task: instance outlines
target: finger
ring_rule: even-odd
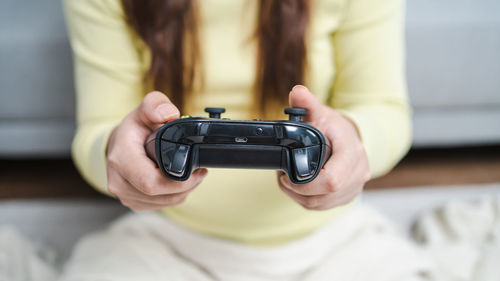
[[[297,185],[292,183],[287,176],[281,176],[283,184],[288,188],[302,195],[319,195],[334,192],[338,192],[342,190],[345,183],[351,182],[359,177],[362,180],[367,180],[366,176],[363,172],[365,163],[359,162],[356,157],[349,157],[353,154],[345,149],[336,150],[320,171],[317,177],[312,182]]]
[[[305,119],[309,121],[317,119],[321,116],[321,104],[311,92],[304,86],[300,85],[294,86],[289,94],[289,103],[291,107],[302,108],[306,109],[308,113]]]
[[[286,188],[300,195],[307,196],[313,196],[322,195],[337,191],[332,189],[331,184],[332,184],[330,180],[327,176],[323,169],[316,178],[311,182],[303,184],[293,184],[290,180],[287,175],[280,176],[280,183]]]
[[[160,126],[165,123],[171,120],[179,118],[180,112],[174,104],[173,105],[166,95],[160,92],[155,91],[150,93],[145,96],[141,104],[137,109],[135,113],[136,120],[138,121],[152,130],[156,130]]]
[[[156,165],[156,164],[145,155],[131,154],[130,159],[131,163],[136,163],[131,167],[127,167],[125,171],[120,174],[137,189],[143,193],[150,196],[171,194],[184,192],[198,185],[207,174],[207,169],[200,169],[193,171],[193,172],[187,181],[177,181],[167,178]]]
[[[145,196],[140,193],[127,182],[124,178],[119,175],[116,171],[108,169],[108,191],[119,199],[122,204],[123,205],[134,211],[138,211],[155,210],[156,206],[152,206],[150,203],[136,199],[134,195],[138,197]]]
[[[313,196],[304,196],[296,193],[280,184],[280,189],[291,198],[296,202],[302,206],[307,209],[314,210],[320,209],[323,206],[327,205],[329,202],[331,195],[332,194]]]
[[[298,194],[282,185],[283,184],[279,184],[280,189],[286,194],[299,204],[305,208],[311,210],[325,210],[340,206],[347,204],[353,200],[359,194],[362,187],[351,188],[348,192],[332,193],[321,195],[312,196],[302,195]]]
[[[134,211],[148,211],[159,210],[164,209],[171,206],[178,205],[185,201],[185,197],[174,203],[171,203],[167,205],[153,203],[149,202],[145,202],[138,200],[134,198],[119,198],[121,203],[125,206],[133,210]]]
[[[349,201],[362,191],[365,182],[369,180],[370,174],[365,171],[370,171],[367,167],[367,163],[355,157],[351,157],[352,153],[345,150],[341,150],[333,155],[330,160],[326,163],[318,176],[318,185],[322,185],[323,189],[335,194],[340,198],[347,195],[352,197],[347,201]],[[306,189],[310,187],[307,186],[315,181],[306,184]]]
[[[149,179],[144,180],[136,179],[132,175],[133,180],[132,185],[140,191],[145,194],[151,196],[168,195],[185,192],[189,191],[199,185],[207,173],[207,169],[201,169],[192,173],[190,177],[185,181],[176,181],[168,178],[164,175],[161,172],[158,168],[155,169],[154,176]]]
[[[144,194],[135,188],[127,181],[119,175],[109,175],[112,183],[108,188],[110,192],[120,198],[121,200],[139,202],[143,204],[148,204],[152,205],[165,207],[179,204],[183,202],[187,196],[195,187],[183,192],[173,194],[152,196]]]
[[[190,192],[172,195],[153,196],[151,201],[145,201],[138,198],[119,198],[123,202],[128,202],[129,205],[138,206],[143,206],[142,209],[149,210],[158,210],[173,206],[179,205],[183,203],[186,199],[189,193]]]

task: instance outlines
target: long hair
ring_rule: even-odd
[[[150,68],[145,78],[150,79],[155,89],[167,93],[174,103],[181,108],[192,92],[196,78],[202,81],[201,56],[198,34],[199,33],[197,0],[122,0],[126,18],[128,23],[149,48],[152,55]],[[310,14],[310,0],[258,0],[258,12],[254,35],[257,47],[255,82],[253,86],[254,98],[254,105],[265,113],[269,112],[276,104],[285,105],[288,100],[288,93],[293,85],[304,83],[307,60],[306,35]]]

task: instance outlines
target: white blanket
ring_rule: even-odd
[[[16,231],[10,227],[0,226],[0,281],[50,281],[55,280],[57,275],[54,265],[54,254],[50,249],[34,243],[28,240]]]
[[[315,234],[317,242],[334,235],[340,242],[322,251],[319,243],[301,241],[293,245],[266,253],[262,252],[267,261],[261,263],[253,250],[237,257],[255,262],[254,268],[259,269],[260,277],[249,271],[247,278],[242,274],[238,275],[236,271],[244,271],[249,268],[249,264],[238,265],[238,260],[226,257],[234,245],[226,245],[223,240],[210,244],[223,247],[227,253],[218,260],[211,252],[215,253],[216,249],[208,250],[204,253],[191,246],[205,240],[191,237],[191,233],[170,224],[161,226],[160,218],[151,214],[135,215],[126,219],[135,226],[139,220],[144,225],[138,230],[122,221],[114,225],[111,230],[92,236],[80,242],[76,252],[66,271],[64,280],[73,280],[71,276],[81,276],[89,271],[86,267],[104,255],[102,246],[112,244],[109,239],[125,239],[121,242],[137,244],[134,250],[146,252],[136,253],[141,261],[154,262],[149,265],[155,268],[154,259],[148,260],[147,255],[158,249],[156,242],[146,242],[153,248],[141,247],[142,242],[134,239],[148,239],[154,237],[168,243],[182,244],[182,241],[189,241],[187,248],[168,245],[172,255],[166,260],[179,262],[186,270],[191,272],[201,280],[254,280],[321,280],[325,277],[334,277],[338,280],[368,280],[365,272],[375,272],[368,275],[371,281],[386,280],[500,281],[500,196],[491,196],[475,201],[450,202],[441,207],[427,211],[415,221],[412,233],[413,243],[406,241],[402,234],[373,210],[365,207],[347,219],[340,220]],[[11,229],[0,226],[0,281],[53,281],[56,277],[53,253],[29,241]],[[182,235],[179,242],[167,237],[159,237],[158,227],[171,227],[171,231],[180,231]],[[301,251],[312,250],[313,246],[317,255],[311,255],[301,261],[292,258],[289,262],[278,262],[290,255],[306,256]],[[390,255],[382,259],[365,258],[369,252],[382,250]],[[135,231],[129,242],[116,232],[120,229],[126,231]],[[350,229],[350,239],[331,231],[339,228]],[[208,268],[200,268],[200,264],[222,268],[230,267],[234,270],[219,271]],[[398,272],[393,269],[398,269],[401,273],[414,272],[419,274],[397,277]],[[265,276],[266,262],[277,262],[273,264],[266,264],[271,275]],[[95,249],[87,249],[85,253],[81,250],[86,245],[93,245]],[[117,270],[122,271],[125,265],[117,261]],[[182,271],[176,280],[184,280]],[[298,270],[301,266],[310,268],[304,271]],[[318,258],[323,258],[325,262],[318,262]],[[127,251],[117,253],[123,256]],[[289,266],[290,274],[285,274]],[[131,276],[130,280],[140,280],[135,278]],[[353,275],[357,270],[361,273]],[[353,219],[359,223],[353,224]]]
[[[413,236],[424,248],[433,259],[438,268],[441,275],[445,280],[456,281],[500,281],[500,197],[491,196],[472,202],[451,202],[442,207],[429,211],[416,221],[413,230]]]

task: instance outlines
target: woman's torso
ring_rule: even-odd
[[[255,245],[274,245],[293,240],[313,231],[328,221],[337,213],[342,211],[343,207],[328,211],[319,212],[306,210],[294,202],[279,189],[275,171],[251,170],[211,169],[201,185],[189,195],[185,203],[176,207],[166,209],[162,212],[178,223],[200,232]],[[251,38],[255,24],[257,1],[244,1],[200,0],[201,32],[200,42],[203,58],[205,84],[202,92],[186,102],[184,113],[194,116],[205,115],[204,107],[226,107],[225,117],[233,119],[251,119],[261,117],[252,112],[251,106],[255,67],[255,45]],[[335,63],[332,34],[338,26],[345,8],[344,0],[318,0],[314,1],[308,33],[308,53],[307,86],[321,101],[326,101],[329,97],[335,74]]]

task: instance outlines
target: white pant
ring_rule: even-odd
[[[299,280],[310,281],[333,280],[368,280],[372,281],[385,280],[431,280],[432,270],[429,261],[419,249],[394,229],[392,225],[373,210],[360,204],[356,205],[321,229],[301,240],[282,246],[271,248],[258,248],[208,236],[190,231],[155,213],[130,214],[114,223],[109,229],[90,235],[78,243],[61,279],[65,281],[88,280],[124,281],[129,280],[151,281],[156,280],[193,280],[197,281],[214,280]]]

